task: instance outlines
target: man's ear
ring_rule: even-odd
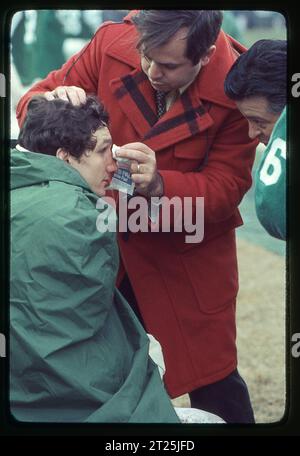
[[[204,66],[208,64],[211,58],[212,57],[216,50],[216,46],[212,44],[204,56],[200,59],[202,66]]]
[[[56,157],[68,163],[69,163],[69,153],[63,149],[62,148],[58,148],[60,149],[57,149],[56,153]]]

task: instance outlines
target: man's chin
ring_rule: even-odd
[[[269,137],[268,139],[262,138],[264,139],[260,139],[260,142],[264,144],[266,147],[269,141]]]
[[[155,90],[165,91],[165,92],[169,91],[168,87],[164,84],[160,83],[155,83],[151,81],[150,82],[150,83]]]
[[[92,190],[97,196],[101,197],[105,196],[107,188],[108,187],[101,188],[97,187],[99,188],[92,188]]]

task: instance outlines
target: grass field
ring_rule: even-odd
[[[244,36],[244,43],[246,47],[249,47],[257,41],[261,39],[287,39],[286,29],[281,27],[272,28],[261,28],[249,29],[245,30],[243,34]]]

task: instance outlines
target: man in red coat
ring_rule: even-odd
[[[62,67],[34,86],[20,101],[17,112],[20,123],[24,118],[28,101],[34,94],[44,92],[48,99],[65,98],[76,104],[85,102],[86,92],[97,93],[110,117],[110,130],[114,143],[121,147],[118,156],[133,159],[131,166],[132,178],[136,186],[136,194],[146,198],[159,197],[189,199],[194,217],[198,197],[204,197],[204,238],[198,242],[186,243],[186,232],[178,232],[171,223],[170,232],[159,231],[119,233],[119,246],[123,265],[120,288],[139,315],[147,331],[153,334],[162,344],[166,365],[165,384],[171,398],[189,392],[192,406],[215,413],[228,422],[255,422],[246,385],[237,370],[235,309],[238,284],[235,229],[243,223],[237,207],[251,184],[251,171],[257,142],[249,140],[246,122],[223,90],[225,76],[239,54],[246,49],[221,31],[222,15],[220,11],[188,10],[145,10],[130,13],[122,23],[105,23],[85,48]],[[165,113],[159,117],[155,100],[162,92],[166,94]]]

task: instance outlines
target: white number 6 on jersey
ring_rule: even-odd
[[[280,158],[276,154],[277,150],[281,151],[280,152],[280,156],[284,159],[286,159],[286,141],[280,138],[276,138],[273,142],[269,152],[260,171],[259,175],[260,179],[266,186],[275,184],[278,180],[281,173],[282,169]]]

